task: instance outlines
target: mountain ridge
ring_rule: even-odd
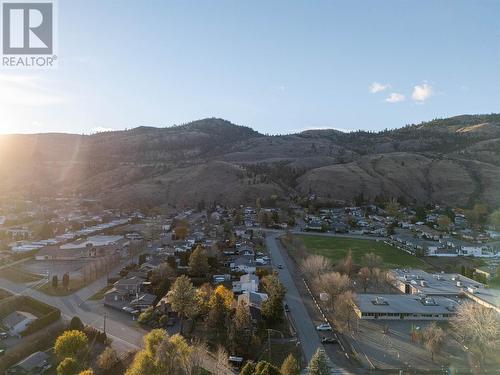
[[[500,114],[484,115],[463,115],[377,132],[358,131],[345,133],[334,129],[319,129],[285,135],[264,135],[246,126],[236,125],[224,119],[210,118],[170,127],[139,127],[127,130],[106,132],[89,135],[65,134],[5,135],[0,137],[0,160],[10,160],[0,165],[0,192],[6,194],[14,191],[27,195],[75,194],[86,197],[97,197],[112,205],[143,205],[147,207],[195,204],[200,201],[233,204],[245,203],[275,195],[283,197],[304,196],[312,192],[321,199],[350,201],[361,195],[370,201],[394,197],[421,204],[430,203],[465,206],[474,201],[481,201],[493,206],[500,206]]]

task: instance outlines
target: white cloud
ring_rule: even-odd
[[[390,86],[390,84],[384,84],[377,82],[373,82],[369,87],[369,91],[372,93],[377,93],[382,92],[389,88]]]
[[[422,103],[429,99],[434,94],[433,87],[427,83],[422,83],[422,84],[414,86],[414,88],[412,94],[412,98],[414,101]]]
[[[396,103],[405,101],[405,97],[403,94],[397,93],[391,93],[385,100],[386,102],[391,103]]]

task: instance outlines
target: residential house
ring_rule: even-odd
[[[238,296],[238,304],[243,303],[249,307],[250,313],[254,321],[261,321],[261,311],[263,302],[268,299],[268,295],[264,293],[253,292],[251,291],[247,291],[242,293],[242,294]]]
[[[231,271],[235,272],[254,273],[255,273],[256,269],[256,264],[253,256],[240,256],[232,261],[230,264]]]
[[[37,318],[36,316],[28,312],[20,311],[15,311],[5,317],[2,322],[12,336],[18,336],[22,334]]]
[[[257,292],[258,290],[259,284],[259,280],[258,276],[251,274],[246,274],[241,276],[239,281],[236,281],[232,283],[232,289],[234,293],[251,292]]]
[[[10,374],[31,375],[40,375],[45,373],[49,371],[52,367],[50,363],[50,358],[48,354],[44,352],[39,351],[34,353],[29,356],[8,369],[6,373],[10,375]]]

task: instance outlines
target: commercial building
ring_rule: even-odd
[[[400,320],[446,320],[456,315],[456,309],[458,306],[458,302],[452,299],[444,297],[432,297],[412,295],[390,295],[358,294],[355,300],[354,309],[357,315],[361,319]]]

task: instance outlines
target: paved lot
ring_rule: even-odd
[[[87,261],[44,261],[30,260],[23,263],[22,267],[28,272],[41,275],[47,275],[48,272],[51,275],[57,275],[61,277],[67,272],[72,276],[80,276],[80,271],[84,265],[88,263]]]
[[[349,337],[353,345],[361,356],[366,356],[376,369],[405,369],[410,368],[424,370],[434,370],[441,369],[443,365],[452,363],[458,367],[463,361],[464,354],[461,350],[456,342],[447,334],[447,342],[439,356],[435,356],[435,360],[431,361],[431,354],[420,343],[412,343],[410,337],[411,326],[414,325],[422,330],[431,322],[427,321],[388,321],[360,320],[358,323],[359,330]],[[388,333],[383,333],[386,324],[389,329]]]

